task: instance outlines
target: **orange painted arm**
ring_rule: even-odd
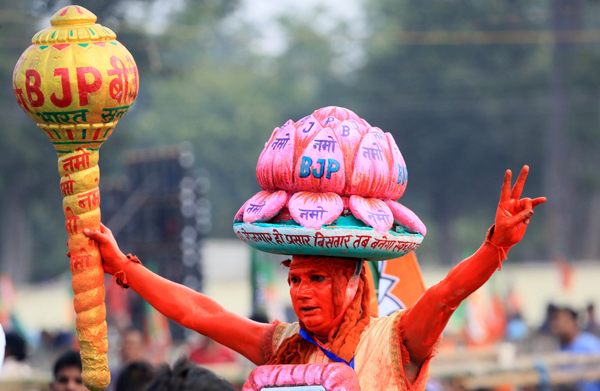
[[[166,279],[152,272],[140,264],[130,261],[120,250],[110,230],[103,225],[97,230],[89,230],[83,231],[87,236],[97,241],[103,258],[103,266],[106,273],[113,274],[123,272],[126,284],[161,313],[184,327],[198,332],[238,352],[257,365],[264,364],[270,355],[271,346],[269,337],[274,331],[274,325],[255,322],[251,320],[226,310],[209,297],[184,286]]]
[[[412,382],[416,379],[424,362],[432,356],[434,345],[438,340],[451,315],[464,299],[484,284],[501,264],[510,248],[522,238],[533,212],[533,208],[547,200],[543,197],[532,199],[526,198],[520,199],[521,194],[529,168],[525,165],[511,192],[511,171],[507,171],[505,176],[494,225],[490,230],[483,245],[470,257],[464,260],[451,270],[441,282],[428,289],[412,308],[406,311],[399,326],[404,344],[409,354],[410,360],[405,366],[406,379]]]
[[[464,260],[452,269],[446,277],[439,283],[429,288],[413,306],[405,312],[400,322],[403,342],[409,354],[410,362],[405,365],[405,372],[409,381],[416,379],[422,365],[432,355],[434,347],[446,325],[450,317],[463,300],[485,283],[499,266],[498,250],[492,245],[486,242],[470,257]]]

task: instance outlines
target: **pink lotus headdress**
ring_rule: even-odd
[[[295,225],[309,233],[324,232],[324,228],[341,228],[336,223],[340,217],[351,216],[361,221],[360,226],[370,227],[381,236],[398,236],[399,229],[405,234],[419,235],[421,240],[426,233],[426,227],[413,212],[395,201],[403,195],[407,185],[407,169],[401,153],[392,135],[370,125],[350,110],[338,107],[324,107],[295,123],[290,120],[274,130],[259,158],[256,171],[258,182],[262,190],[247,201],[235,216],[234,224],[256,225],[262,223]],[[239,227],[235,231],[241,239],[252,245],[255,240]],[[363,229],[358,236],[371,235]],[[353,251],[347,251],[344,256],[353,256]],[[326,251],[317,251],[318,254],[328,255]],[[266,251],[265,246],[255,246]],[[271,252],[287,252],[277,249]],[[297,249],[289,249],[289,254]]]

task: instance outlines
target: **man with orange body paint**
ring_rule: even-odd
[[[98,241],[106,273],[121,276],[122,281],[139,294],[159,311],[183,326],[203,334],[243,355],[257,365],[272,364],[328,362],[320,353],[327,351],[347,362],[352,361],[363,391],[405,389],[415,390],[424,388],[430,360],[434,353],[434,347],[452,313],[466,297],[485,283],[505,258],[510,248],[521,240],[536,206],[546,201],[545,197],[520,199],[529,168],[525,165],[511,191],[511,170],[506,172],[494,224],[489,230],[484,244],[471,256],[455,266],[441,282],[428,289],[412,308],[381,318],[375,318],[368,313],[370,294],[363,269],[358,289],[347,305],[346,288],[356,268],[356,260],[340,258],[296,256],[286,265],[290,267],[288,279],[292,304],[300,322],[291,325],[278,323],[266,324],[256,322],[226,310],[207,296],[158,276],[122,253],[109,229],[102,225],[100,230],[83,230],[86,235]],[[308,338],[300,336],[302,328]]]

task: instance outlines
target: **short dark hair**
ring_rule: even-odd
[[[54,377],[56,380],[57,375],[63,368],[76,367],[82,370],[82,363],[79,351],[69,350],[64,353],[60,356],[58,358],[55,362],[53,370]]]
[[[148,391],[234,391],[236,390],[232,385],[209,370],[198,365],[192,362],[186,357],[181,357],[175,364],[172,369],[167,365],[162,366],[158,375],[148,386],[145,390]]]
[[[27,344],[24,338],[19,334],[15,332],[7,332],[5,335],[6,342],[6,346],[5,350],[6,356],[13,356],[18,361],[24,361],[27,356]]]
[[[555,312],[553,313],[557,313],[562,312],[567,314],[571,317],[573,321],[577,322],[578,318],[578,314],[573,308],[566,306],[562,306],[564,307],[556,307]]]
[[[122,369],[116,382],[115,391],[140,391],[153,380],[155,373],[153,366],[147,362],[141,361],[136,361],[130,363]]]

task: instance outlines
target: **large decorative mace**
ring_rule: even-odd
[[[96,242],[88,239],[82,232],[84,228],[98,229],[100,221],[99,167],[99,148],[111,134],[119,119],[129,110],[136,98],[139,84],[137,68],[132,56],[124,46],[116,40],[116,35],[109,29],[95,23],[97,17],[81,6],[67,6],[58,11],[51,19],[51,26],[35,35],[30,46],[17,61],[13,76],[13,88],[18,104],[36,122],[53,144],[58,154],[58,165],[68,241],[71,257],[72,285],[75,296],[76,326],[83,364],[83,381],[90,390],[104,390],[111,381],[107,363],[106,312],[104,301],[104,274]]]

